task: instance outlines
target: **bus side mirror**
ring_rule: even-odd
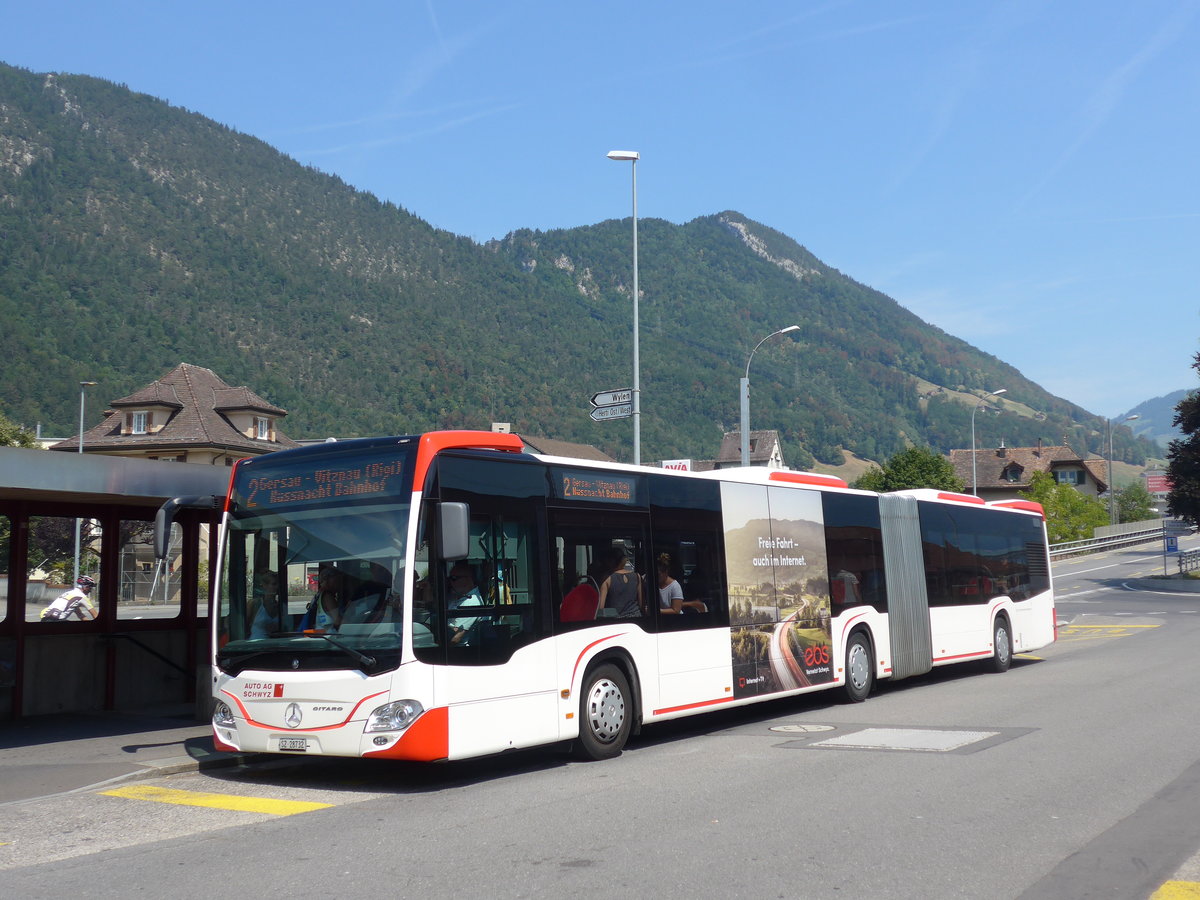
[[[440,502],[439,508],[440,542],[441,558],[445,560],[456,560],[465,559],[469,554],[469,505],[461,502]]]
[[[222,498],[211,495],[206,496],[197,496],[177,497],[167,501],[160,507],[155,516],[153,545],[156,560],[162,562],[169,557],[171,528],[177,511],[182,508],[210,509],[218,508]]]

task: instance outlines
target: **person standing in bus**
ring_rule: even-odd
[[[614,549],[611,558],[611,572],[600,585],[598,609],[614,609],[616,617],[631,617],[643,615],[645,610],[641,581],[623,550]]]

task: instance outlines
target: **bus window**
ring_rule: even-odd
[[[470,511],[467,557],[447,560],[436,545],[429,561],[427,582],[418,593],[418,605],[429,631],[418,644],[414,630],[414,653],[422,661],[458,665],[496,665],[506,662],[517,649],[544,636],[539,575],[540,555],[536,533],[545,491],[545,470],[542,466],[502,463],[490,460],[451,456],[439,460],[438,492],[442,501],[465,503]],[[424,533],[433,536],[437,503],[426,503]]]
[[[867,604],[881,612],[888,611],[884,570],[883,546],[878,499],[870,496],[831,493],[823,495],[823,512],[828,563],[832,612],[836,615],[852,605]]]
[[[550,524],[550,534],[555,559],[553,599],[557,621],[563,629],[608,622],[618,618],[641,618],[656,592],[645,562],[647,558],[642,516],[593,513],[582,510],[552,512]]]
[[[656,570],[651,595],[659,609],[658,627],[665,630],[700,628],[729,624],[724,562],[724,536],[721,517],[720,490],[718,483],[696,481],[668,476],[655,476],[650,479],[653,556]],[[665,576],[679,584],[683,597],[678,615],[663,611],[658,574],[665,567]]]

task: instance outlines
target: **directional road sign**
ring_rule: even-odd
[[[593,394],[590,400],[591,405],[598,408],[605,407],[630,405],[632,402],[632,389],[624,389],[620,390],[604,391]],[[629,415],[632,413],[628,413],[624,415]]]
[[[632,403],[626,403],[617,405],[600,406],[592,409],[590,413],[591,420],[598,422],[613,419],[632,417],[633,412]]]

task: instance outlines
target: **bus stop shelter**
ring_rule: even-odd
[[[168,499],[179,496],[224,496],[230,475],[228,467],[0,447],[0,720],[43,714],[103,710],[142,711],[192,702],[207,695],[209,576],[215,569],[216,545],[210,538],[221,509],[183,510],[176,516],[169,566],[157,567],[153,558],[152,525],[156,510]],[[92,576],[98,584],[90,599],[98,612],[95,620],[41,621],[41,610],[72,585],[76,571]]]

